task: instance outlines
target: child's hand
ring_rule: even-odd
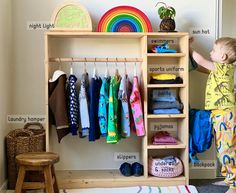
[[[190,36],[189,39],[189,52],[191,56],[193,51],[193,50],[191,46],[192,42],[193,44],[194,38]]]
[[[194,38],[193,37],[189,37],[189,44],[192,44],[194,40]]]

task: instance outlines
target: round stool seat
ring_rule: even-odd
[[[53,164],[59,161],[59,155],[56,154],[51,152],[28,152],[30,153],[25,153],[17,155],[16,157],[16,161],[17,161],[19,165],[37,166],[39,166],[53,165]]]

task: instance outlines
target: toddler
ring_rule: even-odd
[[[190,53],[195,61],[201,66],[209,70],[210,72],[207,82],[206,86],[205,99],[205,110],[211,110],[211,114],[216,140],[216,146],[217,156],[222,165],[222,175],[225,176],[225,181],[230,187],[226,193],[236,193],[236,125],[236,112],[235,108],[234,85],[234,64],[233,64],[236,60],[236,39],[228,37],[223,37],[216,40],[214,44],[213,49],[210,53],[211,61],[206,59],[198,53],[191,48],[190,49]]]

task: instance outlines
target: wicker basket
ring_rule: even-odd
[[[30,150],[30,138],[32,137],[33,133],[30,131],[25,130],[21,129],[16,129],[12,131],[6,136],[6,139],[7,155],[8,171],[8,188],[10,189],[14,189],[15,187],[17,176],[17,165],[15,161],[15,156],[22,153],[29,152]]]
[[[16,183],[18,170],[17,165],[15,159],[16,155],[28,152],[45,151],[45,130],[44,130],[42,125],[38,123],[29,123],[25,125],[23,129],[17,129],[10,131],[6,137],[6,149],[7,154],[8,182],[8,189],[15,189],[15,185]],[[32,174],[30,178],[27,175],[27,179],[32,178]],[[35,128],[40,127],[37,129]]]
[[[35,122],[31,123],[27,123],[24,127],[24,130],[28,130],[32,132],[33,132],[33,136],[31,137],[30,144],[31,147],[30,152],[41,152],[46,150],[45,133],[45,131],[42,125],[42,124]]]

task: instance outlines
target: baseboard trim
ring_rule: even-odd
[[[7,191],[7,179],[2,185],[0,188],[0,193],[3,193]]]

